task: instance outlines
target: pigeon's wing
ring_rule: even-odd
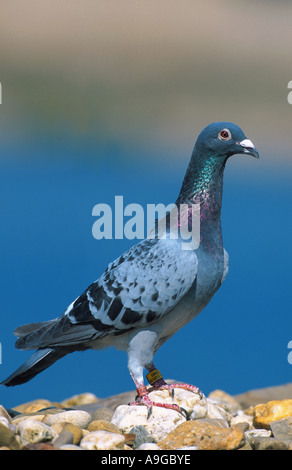
[[[108,332],[112,327],[115,333],[133,327],[142,327],[156,320],[170,311],[187,292],[195,281],[197,270],[197,258],[194,251],[182,250],[180,243],[176,240],[153,240],[147,239],[139,243],[111,264],[100,279],[91,285],[73,304],[70,310],[66,312],[72,323],[87,322],[100,322]]]
[[[197,258],[194,250],[182,250],[178,240],[164,239],[146,239],[137,244],[119,258],[109,265],[103,275],[69,306],[62,316],[49,327],[45,326],[41,335],[39,329],[35,334],[35,340],[27,342],[26,347],[36,347],[32,342],[37,343],[37,347],[75,345],[95,340],[108,335],[119,335],[132,328],[143,327],[154,322],[171,311],[187,292],[195,281],[197,270]],[[20,337],[17,347],[24,348],[24,338]]]

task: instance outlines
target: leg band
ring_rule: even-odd
[[[146,386],[142,386],[136,389],[136,390],[139,397],[143,397],[143,396],[148,394],[148,391]]]
[[[162,379],[162,376],[159,370],[157,369],[155,369],[151,371],[146,375],[147,380],[149,381],[150,385],[154,385],[158,380]]]

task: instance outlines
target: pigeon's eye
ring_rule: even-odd
[[[230,140],[231,138],[231,131],[230,133],[229,129],[224,129],[220,131],[218,136],[220,140]]]

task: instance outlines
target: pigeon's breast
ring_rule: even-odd
[[[198,250],[196,252],[198,260],[198,267],[196,279],[188,292],[168,315],[157,322],[154,328],[158,333],[159,339],[157,349],[176,332],[188,323],[203,310],[220,286],[227,266],[224,262],[224,253],[222,249],[222,254],[217,253],[215,258],[209,253]]]
[[[212,297],[221,285],[222,281],[226,275],[226,261],[224,261],[224,251],[222,247],[222,250],[218,250],[215,255],[212,253],[199,250],[197,251],[198,265],[197,281],[196,290],[196,303],[202,304],[202,309],[210,301]]]

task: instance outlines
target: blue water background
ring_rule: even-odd
[[[148,203],[169,203],[175,201],[189,158],[189,154],[169,162],[166,155],[162,158],[150,158],[140,153],[136,160],[134,154],[127,157],[117,149],[100,150],[94,146],[83,149],[77,146],[72,148],[37,145],[26,150],[22,158],[13,158],[12,154],[0,164],[1,263],[0,268],[1,303],[0,338],[2,349],[1,379],[5,378],[29,356],[31,352],[15,350],[13,330],[23,323],[48,320],[61,314],[72,301],[89,285],[101,275],[107,264],[136,242],[129,240],[95,240],[92,235],[92,207],[101,202],[113,205],[115,195],[124,195],[124,204],[139,203],[145,208]],[[167,342],[157,353],[155,362],[165,378],[180,380],[199,386],[206,394],[218,388],[234,394],[255,388],[284,384],[291,381],[292,366],[288,361],[288,342],[292,340],[291,313],[291,246],[292,232],[291,209],[292,195],[291,170],[266,167],[264,155],[259,161],[241,156],[229,160],[225,173],[222,218],[224,244],[230,256],[230,269],[226,281],[203,312]],[[102,397],[133,389],[133,384],[128,372],[126,353],[112,349],[70,354],[26,384],[11,389],[0,387],[0,402],[8,407],[40,397],[58,401],[77,393],[90,392]]]

